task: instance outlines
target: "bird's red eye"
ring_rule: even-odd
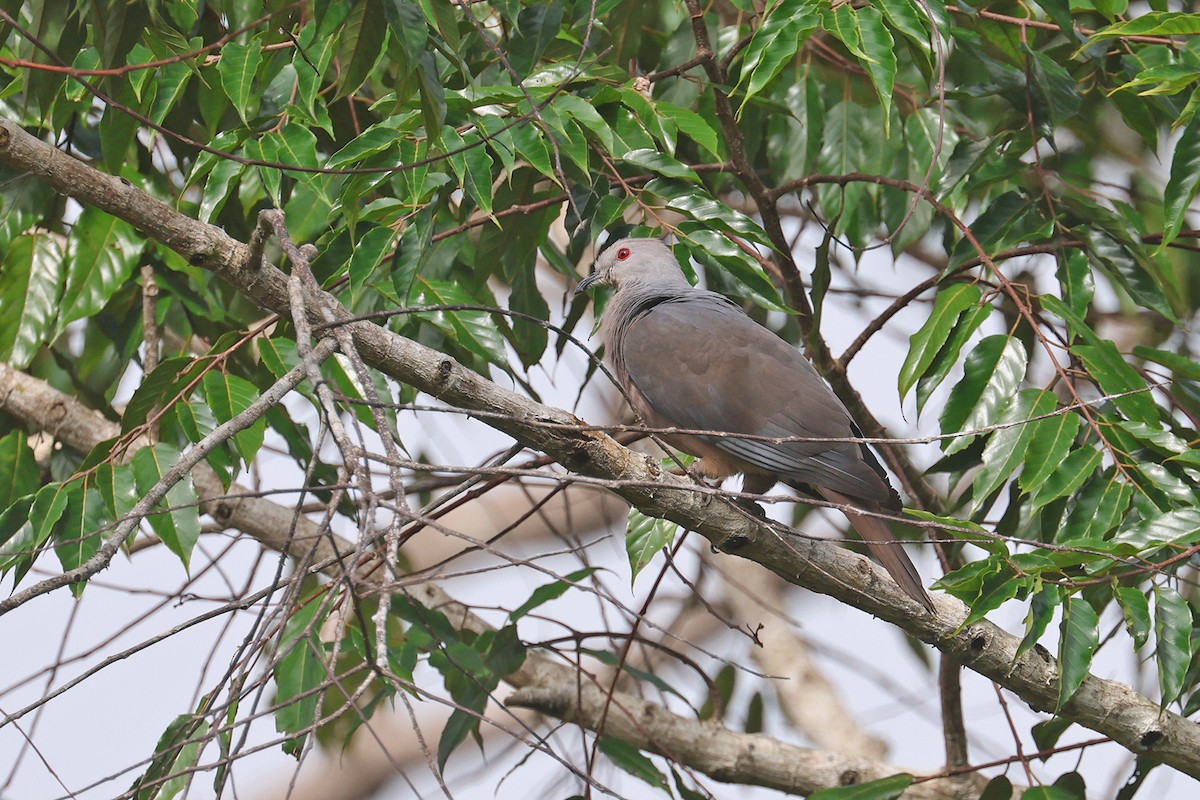
[[[616,258],[619,260],[625,260],[630,256],[631,252],[630,248],[622,247],[617,251]]]

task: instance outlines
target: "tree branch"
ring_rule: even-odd
[[[1041,647],[1016,655],[1021,640],[985,620],[963,627],[968,608],[948,596],[935,597],[938,614],[926,614],[867,559],[830,543],[780,534],[764,521],[746,515],[732,504],[690,491],[687,480],[663,473],[657,461],[623,448],[608,436],[592,431],[571,432],[530,424],[538,422],[579,423],[574,415],[536,402],[488,381],[446,355],[367,322],[346,324],[366,362],[398,380],[463,409],[502,414],[482,419],[525,445],[547,453],[569,469],[585,475],[627,482],[618,492],[646,514],[670,519],[704,535],[716,548],[760,562],[790,582],[825,593],[898,626],[1015,693],[1034,709],[1053,711],[1112,738],[1136,753],[1147,753],[1189,775],[1200,778],[1200,727],[1118,682],[1089,676],[1064,706],[1058,709],[1058,672],[1056,660]],[[99,172],[26,133],[10,120],[0,118],[0,162],[35,176],[60,192],[126,220],[147,235],[182,254],[192,265],[206,267],[267,309],[287,314],[287,276],[270,266],[248,270],[248,247],[219,229],[183,215],[123,180]]]

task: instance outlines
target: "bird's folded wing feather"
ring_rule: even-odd
[[[844,407],[802,355],[770,331],[758,325],[723,296],[697,290],[694,294],[655,305],[628,326],[620,344],[628,378],[652,409],[678,427],[776,438],[789,437],[846,439],[859,435]],[[855,442],[773,442],[711,435],[703,439],[765,472],[777,473],[784,479],[828,488],[869,504],[895,505],[895,495],[869,451]]]

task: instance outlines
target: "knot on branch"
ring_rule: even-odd
[[[548,687],[540,687],[534,686],[517,690],[505,700],[506,707],[514,708],[525,708],[540,712],[544,714],[566,720],[572,715],[573,704],[565,694]]]

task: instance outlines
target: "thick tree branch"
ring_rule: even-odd
[[[1057,661],[1039,647],[1016,657],[1019,639],[985,620],[963,627],[968,609],[953,597],[936,597],[937,615],[926,614],[867,560],[833,544],[781,534],[764,522],[748,516],[731,504],[691,491],[685,479],[663,474],[658,462],[623,448],[609,437],[592,431],[572,432],[537,426],[538,421],[577,423],[574,415],[539,403],[494,384],[442,354],[365,321],[346,324],[366,362],[392,377],[464,409],[491,412],[483,421],[581,474],[626,482],[619,493],[646,514],[668,518],[704,535],[718,549],[755,560],[792,582],[830,595],[898,626],[1014,692],[1035,709],[1051,711],[1057,707]],[[287,275],[269,266],[248,270],[249,248],[220,229],[186,217],[123,180],[100,173],[26,133],[9,120],[0,120],[0,162],[38,178],[63,193],[113,214],[183,255],[191,264],[208,268],[267,309],[287,314]],[[1200,777],[1200,726],[1159,706],[1123,683],[1090,676],[1057,713],[1111,737],[1135,753],[1146,753],[1194,777]]]
[[[686,718],[628,693],[614,691],[609,701],[607,686],[539,652],[530,651],[523,666],[504,680],[518,690],[509,704],[532,707],[564,696],[578,699],[559,709],[558,717],[586,723],[594,730],[605,703],[611,703],[604,733],[657,752],[724,782],[760,784],[791,793],[808,793],[816,789],[889,776],[905,770],[862,756],[793,746],[768,737],[731,731],[718,724]],[[355,553],[355,544],[325,530],[306,517],[264,498],[238,495],[249,491],[234,484],[228,497],[207,464],[199,464],[193,473],[204,512],[220,514],[223,524],[245,532],[270,549],[319,565],[319,570],[336,579]],[[43,382],[0,363],[0,410],[50,433],[76,451],[85,452],[120,433],[120,426]],[[481,633],[495,629],[430,581],[402,581],[391,591],[405,593],[426,607],[440,610],[459,629]],[[915,787],[912,797],[940,800],[957,797],[962,780],[935,779]],[[148,444],[143,440],[130,449],[135,450]]]

